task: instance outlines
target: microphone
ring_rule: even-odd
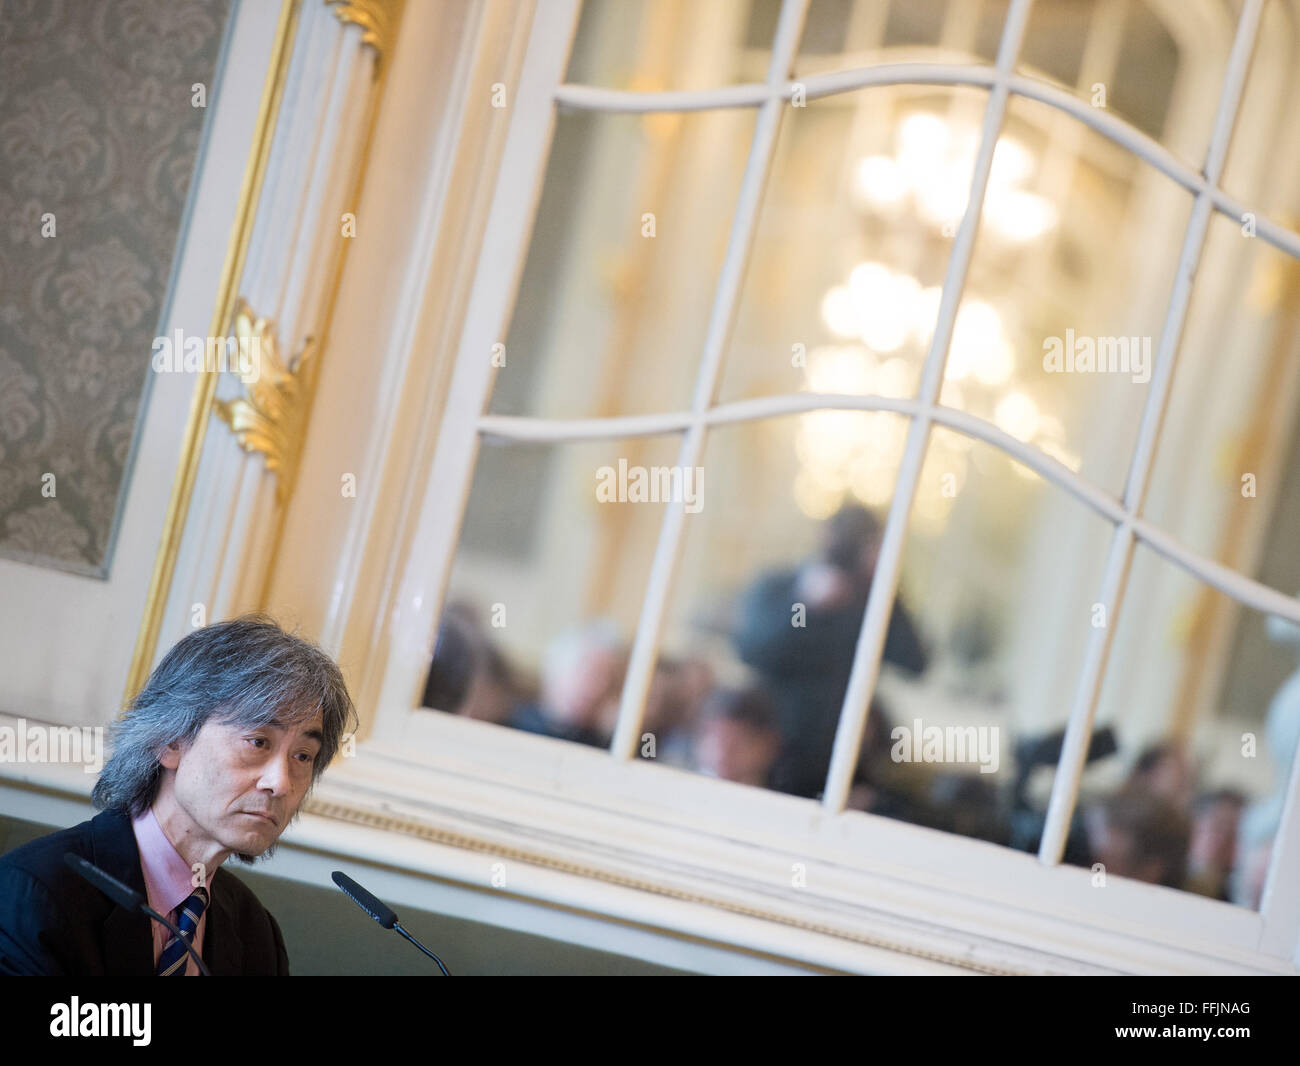
[[[341,871],[334,871],[331,876],[335,884],[385,929],[394,930],[417,947],[437,964],[443,976],[451,976],[442,961],[425,947],[402,927],[394,911],[362,886]]]
[[[129,911],[141,911],[154,920],[166,926],[179,940],[193,958],[203,976],[212,976],[201,958],[181,932],[170,920],[149,907],[145,899],[131,888],[75,853],[66,852],[63,863],[118,905]]]

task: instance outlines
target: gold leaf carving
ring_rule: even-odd
[[[246,397],[214,403],[215,412],[231,429],[244,451],[263,454],[268,469],[277,475],[276,500],[281,507],[286,503],[292,490],[304,440],[308,391],[307,375],[312,368],[316,345],[310,337],[291,366],[281,357],[273,322],[254,313],[242,298],[235,309],[234,332],[240,352],[251,349],[259,351],[258,374],[246,387]]]
[[[335,14],[342,23],[359,25],[363,31],[362,44],[374,47],[381,60],[389,54],[400,15],[403,0],[325,0],[327,5],[333,7]]]

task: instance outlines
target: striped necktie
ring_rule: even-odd
[[[180,939],[173,935],[159,957],[156,974],[160,976],[184,976],[189,955],[185,944],[192,944],[200,920],[208,902],[208,894],[206,888],[200,887],[181,904],[179,918],[176,923],[184,939],[184,943]]]

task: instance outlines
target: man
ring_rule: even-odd
[[[767,787],[772,765],[779,751],[780,736],[770,702],[762,690],[751,687],[743,689],[717,688],[704,703],[695,752],[695,769],[710,776],[757,787]]]
[[[1231,890],[1238,840],[1238,829],[1247,801],[1245,794],[1234,788],[1224,788],[1203,794],[1194,802],[1188,857],[1188,889],[1226,902],[1232,902]]]
[[[764,575],[745,593],[733,638],[741,660],[754,668],[775,709],[783,747],[772,770],[772,788],[797,795],[816,798],[822,791],[878,554],[881,531],[876,517],[862,506],[846,505],[826,522],[821,553],[797,568]],[[891,610],[882,659],[916,675],[925,669],[929,658],[907,610],[897,598]]]
[[[64,864],[65,852],[77,854],[146,897],[151,907],[175,922],[214,975],[289,975],[288,958],[277,922],[242,882],[220,866],[233,854],[246,864],[271,852],[352,726],[354,709],[339,669],[325,653],[262,617],[246,617],[196,630],[170,649],[114,730],[113,750],[91,794],[101,813],[89,821],[33,841],[0,858],[0,973],[24,975],[196,975],[197,966],[174,934],[144,914],[119,907]]]
[[[1176,806],[1166,797],[1131,784],[1101,802],[1086,808],[1084,816],[1092,853],[1092,863],[1103,865],[1105,873],[1175,888],[1184,888],[1191,828],[1187,813]]]
[[[596,620],[562,633],[551,641],[544,655],[541,672],[541,692],[537,702],[524,704],[514,710],[507,724],[516,729],[600,748],[608,747],[615,718],[627,660],[626,650],[613,625],[605,620]]]

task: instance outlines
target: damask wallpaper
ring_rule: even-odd
[[[107,575],[116,523],[147,386],[153,340],[160,328],[172,263],[213,83],[230,0],[0,0],[0,556],[101,578]]]

